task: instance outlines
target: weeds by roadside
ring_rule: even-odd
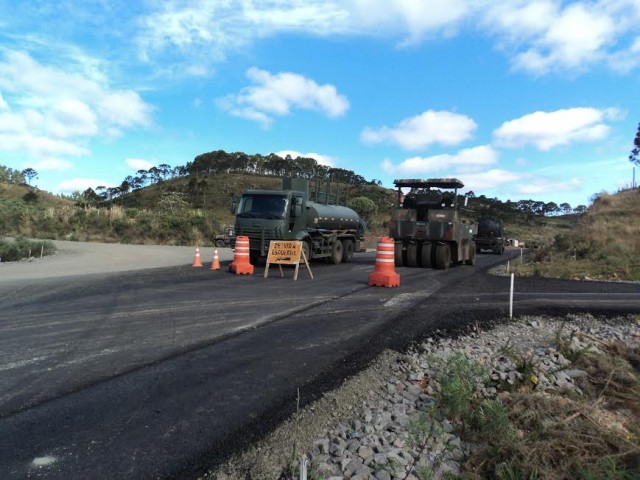
[[[33,257],[37,257],[54,254],[57,250],[51,241],[43,240],[29,240],[23,237],[18,237],[13,240],[0,239],[0,262],[11,262]]]

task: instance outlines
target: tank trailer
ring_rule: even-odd
[[[498,220],[486,218],[479,221],[477,234],[475,239],[476,245],[476,252],[479,253],[483,250],[491,250],[496,254],[503,254],[505,249],[505,241],[502,222]]]
[[[327,192],[320,192],[316,185],[313,201],[311,197],[309,181],[301,178],[284,178],[281,190],[246,190],[233,205],[235,216],[235,236],[231,242],[234,248],[237,236],[249,236],[250,260],[252,264],[257,263],[258,259],[268,255],[270,240],[289,240],[302,241],[302,249],[307,259],[325,259],[334,264],[352,262],[354,252],[360,251],[360,242],[364,240],[365,223],[353,209],[331,203],[338,200]]]
[[[398,208],[393,209],[389,233],[395,241],[395,265],[399,266],[447,269],[452,263],[474,265],[476,249],[474,239],[477,229],[476,223],[461,220],[457,200],[457,191],[465,185],[457,178],[438,178],[425,180],[417,179],[404,179],[394,180],[398,195]],[[406,194],[401,190],[410,189]]]

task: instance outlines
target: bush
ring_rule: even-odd
[[[12,241],[0,240],[0,261],[4,262],[13,261],[18,261],[31,256],[50,255],[55,253],[56,249],[54,245],[51,241],[36,241],[28,240],[23,237],[19,237]]]

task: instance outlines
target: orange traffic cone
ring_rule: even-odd
[[[196,267],[203,267],[203,265],[201,261],[200,252],[198,247],[196,247],[195,255],[193,265],[191,266]]]
[[[254,274],[254,266],[250,264],[249,243],[249,237],[245,236],[238,236],[236,239],[236,243],[234,251],[234,258],[229,267],[229,271],[236,274]]]
[[[218,250],[216,249],[214,249],[214,254],[212,264],[210,269],[213,270],[218,270],[221,268],[220,266],[218,254]]]
[[[400,285],[400,276],[395,272],[394,263],[394,241],[392,238],[384,237],[379,240],[377,245],[375,271],[369,274],[369,286],[395,287]]]

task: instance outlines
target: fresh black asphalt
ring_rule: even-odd
[[[398,288],[368,287],[368,275],[373,269],[374,253],[356,255],[354,263],[346,265],[313,264],[314,280],[302,269],[296,282],[289,268],[282,279],[275,268],[265,280],[259,267],[251,277],[220,271],[180,267],[67,278],[64,282],[48,281],[0,292],[0,478],[84,478],[190,478],[254,442],[293,412],[298,388],[303,406],[363,367],[385,348],[401,349],[435,331],[454,333],[478,322],[503,321],[508,317],[509,278],[486,274],[487,267],[507,257],[480,254],[477,267],[458,266],[447,271],[400,268],[401,284]],[[640,288],[637,284],[567,281],[517,278],[514,314],[559,314],[588,311],[598,315],[640,313]]]

